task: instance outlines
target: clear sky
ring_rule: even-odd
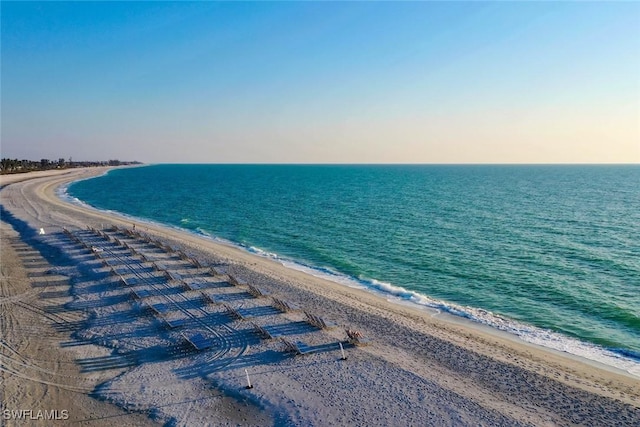
[[[263,163],[640,163],[640,2],[569,3],[539,2],[348,2],[311,3],[305,2],[163,2],[45,3],[1,1],[2,157],[90,160],[118,159],[148,162]]]

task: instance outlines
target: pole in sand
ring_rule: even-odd
[[[342,343],[341,342],[339,343],[342,355],[341,361],[342,360],[347,360],[347,358],[344,351]]]
[[[244,369],[245,371],[247,382],[248,386],[247,384],[246,389],[252,389],[253,387],[253,386],[250,381],[249,375],[247,369]]]

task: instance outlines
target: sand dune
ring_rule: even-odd
[[[2,410],[66,410],[69,418],[55,423],[95,420],[88,425],[171,423],[177,425],[629,425],[640,425],[640,380],[630,375],[518,341],[514,338],[436,312],[395,304],[368,292],[338,285],[285,267],[277,263],[195,235],[148,224],[132,224],[130,220],[60,201],[54,190],[65,182],[104,172],[99,168],[47,174],[3,177],[0,195],[2,203],[1,373]],[[33,425],[33,421],[2,420],[9,425]],[[361,341],[350,339],[345,330],[358,331]],[[247,373],[254,387],[247,390]],[[341,342],[348,360],[342,361]]]

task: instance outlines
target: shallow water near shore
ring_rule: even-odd
[[[367,287],[395,299],[431,307],[516,334],[527,341],[584,356],[640,375],[640,212],[640,166],[324,166],[280,165],[158,165],[140,168],[117,169],[104,176],[75,183],[67,189],[69,195],[95,207],[178,227],[211,237],[224,239],[259,255],[274,258],[288,266],[352,286]]]

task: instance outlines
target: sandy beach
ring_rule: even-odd
[[[274,261],[180,230],[143,223],[62,201],[55,190],[68,182],[104,173],[106,169],[92,168],[1,177],[0,383],[0,425],[192,425],[407,426],[411,425],[538,426],[640,426],[640,379],[625,372],[523,342],[513,337],[433,311],[397,304],[369,292],[336,284],[286,267]]]

